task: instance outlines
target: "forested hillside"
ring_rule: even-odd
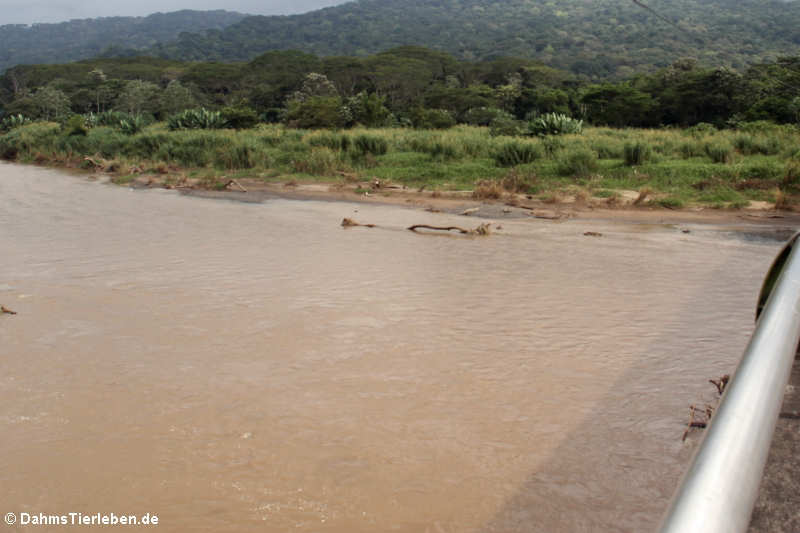
[[[619,82],[594,83],[530,59],[504,58],[487,61],[460,61],[443,52],[417,47],[401,47],[367,57],[321,57],[297,51],[271,51],[245,63],[185,62],[152,58],[102,58],[67,64],[20,66],[9,69],[0,78],[0,115],[20,115],[28,119],[65,120],[73,114],[100,113],[111,110],[162,121],[183,110],[202,107],[252,117],[252,121],[281,122],[301,128],[324,127],[411,125],[418,127],[448,127],[458,122],[479,125],[494,125],[497,129],[513,133],[526,121],[545,113],[563,113],[596,124],[619,126],[693,125],[702,122],[723,126],[742,121],[763,119],[795,124],[800,118],[800,55],[752,66],[739,72],[724,68],[703,68],[692,60],[681,60],[649,74],[640,74]]]
[[[208,11],[185,10],[169,13],[158,13],[145,17],[116,17],[76,20],[56,24],[12,25],[0,25],[0,71],[18,64],[51,63],[61,63],[94,57],[104,53],[124,54],[150,47],[159,42],[175,39],[182,32],[195,32],[212,29],[222,29],[243,19],[245,15],[224,10]]]
[[[694,57],[707,66],[725,65],[740,68],[750,63],[800,52],[800,2],[785,2],[774,0],[651,0],[648,4],[676,25],[668,23],[629,0],[385,0],[361,0],[296,16],[249,17],[223,30],[181,35],[177,41],[160,44],[151,50],[155,55],[180,60],[249,60],[268,50],[295,49],[321,55],[367,55],[402,45],[420,45],[448,52],[463,60],[488,59],[504,56],[535,58],[549,65],[594,78],[625,78],[636,72],[664,67],[683,57]]]

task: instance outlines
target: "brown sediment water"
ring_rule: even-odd
[[[732,371],[749,337],[759,285],[781,243],[737,236],[736,231],[698,226],[686,235],[674,227],[578,221],[515,220],[490,237],[422,235],[403,230],[411,224],[475,226],[479,220],[394,207],[276,199],[254,204],[195,198],[164,190],[133,190],[88,181],[51,170],[6,164],[0,165],[0,302],[18,315],[0,315],[0,512],[156,514],[163,531],[376,532],[647,531],[657,523],[697,441],[680,442],[691,403],[715,400],[709,379]],[[376,228],[341,228],[342,217],[377,224]],[[583,236],[587,230],[603,233],[602,239]]]

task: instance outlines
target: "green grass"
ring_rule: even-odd
[[[644,130],[585,127],[584,133],[539,139],[492,136],[486,127],[459,126],[446,130],[418,130],[398,128],[299,131],[276,125],[263,125],[250,130],[193,130],[169,131],[165,123],[155,123],[129,136],[112,127],[91,127],[85,135],[69,135],[69,131],[54,123],[35,123],[17,127],[0,137],[0,158],[56,165],[80,166],[85,156],[113,161],[118,169],[137,167],[156,173],[176,172],[212,183],[215,177],[232,175],[270,180],[312,180],[335,182],[346,174],[350,181],[378,179],[404,185],[440,190],[472,190],[480,180],[507,180],[508,175],[526,176],[526,188],[551,197],[577,186],[612,197],[618,189],[637,191],[647,186],[658,204],[673,208],[696,205],[738,207],[750,200],[774,200],[777,190],[800,194],[800,132],[791,128],[769,128],[753,131],[718,130],[711,128]],[[122,169],[118,180],[126,180]]]

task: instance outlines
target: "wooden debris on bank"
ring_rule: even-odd
[[[715,385],[720,396],[722,395],[730,379],[730,374],[725,374],[716,380],[712,379],[708,381]]]
[[[352,219],[348,218],[344,218],[341,223],[341,227],[366,227],[373,228],[377,226],[373,224],[363,224],[359,223]]]
[[[690,405],[690,418],[685,431],[682,437],[682,441],[685,441],[691,429],[696,428],[704,429],[709,424],[713,414],[714,407],[707,405],[701,409],[694,405]],[[717,379],[711,379],[708,381],[715,386],[719,395],[722,395],[730,379],[730,374],[726,374]]]
[[[242,192],[248,192],[247,189],[242,186],[238,181],[234,179],[231,179],[226,183],[225,188],[231,188],[232,184],[239,188]]]
[[[14,311],[5,307],[5,306],[0,305],[0,313],[5,314],[15,315],[18,314]]]
[[[483,223],[472,229],[467,229],[456,226],[434,226],[423,224],[412,225],[406,229],[415,232],[419,229],[425,229],[439,231],[457,231],[462,234],[469,235],[474,235],[485,236],[490,235],[490,223]]]
[[[690,409],[690,419],[686,429],[682,437],[682,441],[684,442],[692,428],[699,428],[703,429],[706,428],[713,414],[713,407],[706,405],[704,409],[701,409],[691,404]]]

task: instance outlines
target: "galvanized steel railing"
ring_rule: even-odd
[[[759,304],[757,326],[736,371],[729,383],[702,442],[671,503],[660,528],[661,533],[733,533],[746,531],[758,493],[766,461],[800,338],[800,246],[797,242],[799,233],[794,236],[779,255],[765,279]]]

